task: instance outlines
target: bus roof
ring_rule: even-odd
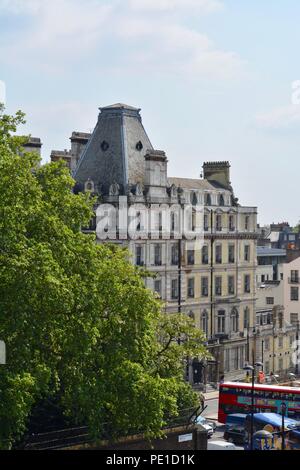
[[[269,391],[276,391],[280,392],[291,393],[300,394],[300,387],[292,387],[276,385],[271,385],[259,384],[255,383],[255,389]],[[235,388],[242,388],[249,389],[253,388],[251,383],[239,382],[225,382],[222,384],[220,384],[220,389],[224,387]]]
[[[254,416],[254,420],[257,420],[262,422],[265,424],[269,424],[277,427],[281,427],[282,425],[282,415],[275,413],[255,413]],[[299,421],[295,420],[294,419],[285,417],[284,420],[285,427],[293,427],[299,425]],[[249,418],[246,419],[248,419],[251,417],[248,414]]]

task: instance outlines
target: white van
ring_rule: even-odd
[[[207,450],[237,450],[236,446],[232,443],[227,442],[223,441],[208,441],[207,444]]]

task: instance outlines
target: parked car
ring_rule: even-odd
[[[245,443],[245,437],[246,439],[245,432],[246,414],[238,413],[234,414],[227,415],[224,435],[224,439],[237,445],[243,446]]]
[[[216,427],[216,423],[209,421],[204,417],[200,415],[201,416],[198,416],[196,420],[196,424],[200,424],[205,430],[206,428],[208,438],[210,438],[213,434],[215,431]]]
[[[234,444],[232,443],[221,441],[211,441],[207,443],[207,450],[238,450]]]

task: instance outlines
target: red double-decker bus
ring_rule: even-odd
[[[281,413],[281,404],[285,403],[287,411],[287,416],[300,420],[300,387],[295,387],[272,385],[265,385],[255,384],[254,389],[254,413],[265,412]],[[248,383],[236,382],[227,382],[220,384],[219,395],[218,421],[221,423],[226,423],[226,415],[236,413],[250,413],[251,409],[252,385]]]

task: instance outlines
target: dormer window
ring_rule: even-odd
[[[89,179],[90,180],[86,181],[85,186],[85,192],[94,192],[94,185],[93,181]]]
[[[138,143],[137,141],[136,148],[139,152],[140,151],[143,149],[143,145],[141,141],[139,141]]]
[[[105,139],[101,144],[101,148],[103,152],[105,152],[109,149],[109,145],[107,141],[106,143]]]
[[[219,195],[219,206],[224,206],[225,204],[224,196],[222,195],[223,194]]]

